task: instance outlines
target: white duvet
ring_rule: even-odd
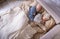
[[[20,28],[24,26],[22,25],[26,25],[28,21],[28,19],[24,11],[20,10],[19,6],[18,8],[17,6],[14,12],[14,10],[11,11],[11,9],[9,13],[2,16],[1,15],[0,22],[0,39],[12,39],[12,37],[16,34],[17,36],[18,32],[17,34],[18,30],[22,29]],[[13,34],[12,35],[12,33],[13,33]]]

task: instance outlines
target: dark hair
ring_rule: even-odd
[[[0,4],[4,3],[4,2],[8,0],[0,0]]]

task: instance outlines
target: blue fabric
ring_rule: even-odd
[[[33,21],[36,13],[36,8],[37,7],[33,6],[29,8],[29,18],[32,22]]]

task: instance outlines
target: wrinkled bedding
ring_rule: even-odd
[[[8,5],[6,4],[7,5],[1,8],[1,10],[0,10],[0,39],[15,39],[16,36],[19,34],[19,32],[22,26],[26,25],[29,19],[28,19],[28,17],[26,16],[26,14],[24,10],[22,10],[22,7],[21,8],[18,5],[22,5],[23,3],[20,2],[19,1],[15,1],[15,2],[13,1],[13,4],[12,4],[12,2],[8,3]],[[27,2],[29,2],[28,0]],[[16,4],[18,4],[16,5]],[[17,2],[18,2],[18,3]],[[25,2],[26,3],[26,2]],[[12,4],[12,5],[11,5]],[[15,4],[15,5],[14,4]],[[13,6],[12,5],[13,5]]]

